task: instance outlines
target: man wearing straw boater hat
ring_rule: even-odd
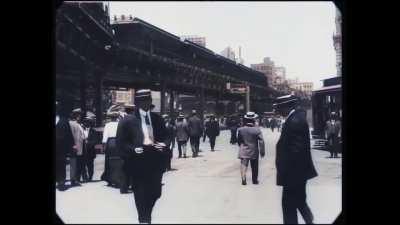
[[[264,158],[265,154],[265,145],[262,133],[259,127],[255,125],[255,121],[258,116],[253,112],[247,112],[244,116],[244,126],[238,129],[238,134],[237,141],[239,145],[239,153],[238,157],[241,161],[241,169],[242,185],[247,185],[246,178],[246,173],[249,162],[250,162],[252,171],[252,180],[253,184],[258,184],[258,167],[259,155]]]
[[[127,170],[132,179],[132,184],[136,207],[138,212],[138,218],[140,223],[151,223],[151,213],[157,199],[161,196],[162,176],[165,169],[165,161],[168,156],[165,143],[166,135],[166,130],[163,119],[157,114],[150,111],[152,100],[151,95],[151,91],[147,89],[136,90],[135,97],[135,102],[136,108],[133,114],[125,116],[119,123],[117,131],[117,136],[116,140],[118,148],[122,153],[127,166]]]
[[[282,128],[280,138],[276,146],[277,186],[283,186],[282,198],[283,220],[285,224],[298,224],[297,211],[298,209],[307,224],[313,222],[313,215],[306,202],[306,186],[307,180],[316,177],[317,173],[314,167],[310,150],[310,140],[309,127],[306,118],[306,112],[298,107],[298,98],[292,95],[286,95],[276,99],[274,106],[277,111],[286,118]]]

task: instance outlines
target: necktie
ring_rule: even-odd
[[[151,126],[149,118],[148,113],[146,113],[145,120],[145,122],[147,126],[150,140],[152,141],[150,142],[154,142],[153,131],[152,126]]]
[[[145,121],[146,125],[150,125],[150,122],[147,114],[146,112]]]

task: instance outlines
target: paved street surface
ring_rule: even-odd
[[[259,185],[253,185],[251,181],[251,170],[249,165],[247,177],[248,185],[241,186],[240,169],[240,164],[237,158],[238,146],[229,144],[230,131],[222,131],[216,142],[216,152],[210,152],[208,139],[200,144],[200,157],[196,158],[177,159],[177,145],[174,151],[172,166],[175,170],[164,174],[162,196],[157,202],[152,213],[153,223],[282,223],[281,196],[282,187],[276,185],[275,154],[275,146],[280,134],[276,130],[273,134],[270,129],[262,129],[267,145],[267,157],[260,160]],[[95,161],[95,182],[85,183],[80,187],[75,187],[63,192],[56,191],[56,210],[61,219],[66,223],[138,223],[133,194],[120,194],[118,189],[107,187],[105,182],[98,181],[103,170],[104,155],[98,155]],[[319,176],[309,181],[307,188],[307,196],[309,205],[314,214],[315,223],[332,223],[341,211],[342,179],[341,159],[332,159],[326,158],[330,153],[317,150],[312,150],[313,159]],[[300,215],[299,223],[304,223]]]

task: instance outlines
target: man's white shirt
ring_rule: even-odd
[[[139,112],[141,119],[142,130],[144,135],[144,139],[143,144],[145,145],[149,145],[153,144],[153,140],[152,140],[154,136],[153,135],[152,123],[151,120],[150,113],[148,110],[147,112],[139,108]],[[147,114],[150,125],[147,125],[145,119],[145,118]]]
[[[107,123],[104,128],[103,135],[102,143],[106,143],[108,139],[108,138],[112,138],[116,137],[117,130],[118,124],[118,122],[117,121],[114,121]]]

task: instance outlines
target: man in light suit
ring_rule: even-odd
[[[136,206],[138,213],[139,223],[151,223],[151,213],[157,199],[161,197],[162,177],[165,170],[165,162],[167,157],[169,157],[165,143],[167,136],[164,120],[156,113],[150,112],[150,108],[152,101],[150,89],[138,90],[135,94],[135,104],[137,107],[132,115],[125,116],[118,124],[116,140],[117,147],[121,153],[125,161],[127,171],[131,177]]]
[[[306,186],[307,180],[316,177],[317,173],[314,167],[311,155],[310,146],[310,142],[309,127],[307,123],[305,111],[297,107],[298,99],[294,96],[288,95],[277,98],[274,105],[280,114],[286,117],[285,123],[283,125],[281,135],[276,147],[277,186],[283,186],[282,198],[283,220],[284,224],[298,224],[297,210],[299,210],[306,223],[313,223],[313,215],[306,202]]]
[[[81,186],[80,181],[84,167],[83,154],[83,147],[85,139],[84,131],[82,126],[80,124],[80,111],[73,111],[71,114],[71,119],[69,122],[71,129],[74,141],[74,145],[71,152],[70,163],[70,172],[71,186]]]

